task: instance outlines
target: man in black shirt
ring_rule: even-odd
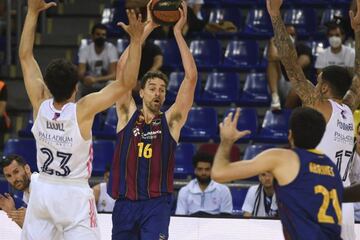
[[[271,108],[273,110],[281,110],[281,99],[285,104],[285,108],[294,108],[301,105],[300,98],[296,94],[291,88],[290,83],[285,70],[281,62],[273,39],[271,39],[269,43],[267,53],[268,57],[268,61],[267,72],[269,85],[272,97]],[[312,54],[311,48],[305,44],[296,41],[296,31],[293,25],[287,25],[286,28],[292,39],[295,43],[298,56],[298,63],[302,68],[307,78],[307,79],[311,79],[311,71],[313,59]]]
[[[161,49],[156,45],[150,41],[145,41],[144,45],[142,47],[142,55],[139,73],[138,79],[141,79],[143,75],[149,71],[156,71],[160,70],[163,64],[163,57]]]

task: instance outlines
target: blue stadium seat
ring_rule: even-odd
[[[216,111],[212,108],[202,107],[193,107],[190,111],[186,122],[184,126],[181,131],[181,135],[180,137],[181,141],[196,142],[206,142],[217,137],[217,129],[218,131],[217,122],[217,115]]]
[[[166,95],[166,99],[165,103],[167,104],[171,104],[175,102],[178,91],[183,80],[185,76],[184,72],[171,72],[169,78],[169,83],[167,89]],[[198,79],[195,91],[195,101],[197,101],[200,99],[201,91],[201,83]]]
[[[175,156],[175,160],[174,177],[180,179],[188,178],[188,177],[193,175],[194,171],[192,164],[192,159],[195,153],[196,149],[194,145],[189,143],[179,143],[176,149]]]
[[[191,41],[190,46],[190,50],[196,62],[197,66],[201,69],[201,68],[205,69],[216,68],[220,64],[221,58],[221,47],[219,42],[215,39],[210,39],[206,40],[195,40]]]
[[[167,40],[155,40],[153,43],[161,48],[164,60],[163,62],[163,66],[168,68],[175,69],[179,68],[180,65],[181,67],[181,58],[179,50],[177,45],[175,41],[171,39]]]
[[[117,40],[117,45],[116,45],[118,53],[121,54],[122,54],[129,44],[129,40],[125,38],[121,38]]]
[[[38,171],[37,164],[36,151],[36,147],[35,140],[33,139],[9,139],[5,144],[4,149],[4,153],[2,153],[6,156],[10,154],[16,154],[22,156],[29,165],[32,171]]]
[[[33,114],[32,111],[29,115],[29,117],[26,124],[25,128],[22,129],[18,131],[18,136],[22,138],[33,138],[33,133],[32,135],[31,129],[33,125]]]
[[[286,143],[288,142],[288,138],[289,120],[291,114],[291,110],[287,110],[285,109],[283,110],[275,113],[270,110],[267,111],[264,118],[262,125],[262,127],[259,133],[256,138],[256,140],[261,142],[278,143]]]
[[[101,117],[105,118],[103,126],[98,130],[94,132],[93,130],[94,136],[95,136],[99,139],[109,139],[114,140],[116,137],[117,117],[116,108],[114,107],[112,107],[108,109],[105,117],[103,116]]]
[[[113,157],[115,146],[114,142],[113,141],[105,140],[97,140],[93,141],[93,170],[92,174],[96,176],[100,176],[104,173],[106,165],[111,165]]]
[[[215,143],[205,143],[200,145],[197,152],[200,153],[204,153],[211,156],[215,156],[215,154],[218,148],[219,144]],[[236,144],[234,144],[231,149],[230,154],[230,161],[234,162],[239,160],[241,154],[239,149]]]
[[[248,145],[245,150],[243,158],[245,160],[250,160],[263,151],[272,148],[276,147],[275,146],[270,144],[255,144],[253,145]]]
[[[221,73],[213,72],[208,75],[204,91],[200,100],[196,102],[203,105],[228,105],[232,103],[236,103],[239,98],[240,88],[239,83],[240,85],[240,80],[236,73]]]
[[[232,187],[230,189],[232,197],[233,205],[233,214],[236,215],[242,215],[242,207],[246,197],[247,191],[248,193],[248,188],[236,188]]]
[[[123,22],[127,24],[128,20],[125,9],[125,1],[114,1],[112,8],[109,10],[105,9],[110,12],[110,15],[107,20],[103,17],[107,14],[103,14],[103,16],[102,22],[107,26],[108,30],[108,37],[112,37],[116,38],[121,36],[125,33],[123,29],[116,24],[119,22]]]
[[[239,100],[239,105],[246,106],[268,106],[270,102],[270,95],[268,87],[268,84],[265,73],[249,73],[246,78],[246,79],[242,94]]]
[[[249,41],[245,41],[233,40],[228,43],[228,44],[226,48],[224,61],[223,63],[223,67],[233,68],[234,69],[238,70],[239,68],[244,69],[251,69],[256,67],[259,61],[259,47],[257,42],[253,40]]]
[[[9,191],[9,186],[8,182],[4,179],[0,179],[0,194],[8,193]]]
[[[220,24],[224,21],[231,21],[238,29],[238,30],[242,28],[242,14],[240,8],[215,8],[210,11],[209,20],[208,22],[211,23],[215,23]]]
[[[286,9],[284,12],[284,22],[285,24],[294,25],[299,36],[308,36],[313,33],[315,32],[317,24],[317,20],[315,12],[313,9],[301,9],[289,8],[291,9]]]
[[[258,121],[257,112],[255,108],[241,108],[241,110],[239,120],[237,125],[237,129],[241,131],[246,130],[250,130],[252,134],[246,135],[248,136],[241,138],[239,142],[244,143],[242,142],[247,142],[250,140],[254,139],[257,133],[258,125]],[[231,108],[226,111],[224,115],[224,118],[231,112],[235,113],[236,109],[235,108]]]
[[[338,9],[328,8],[323,11],[321,19],[320,26],[325,26],[325,24],[334,20],[336,16],[337,17],[341,17],[340,18],[344,16],[344,11],[342,9]]]
[[[245,27],[243,33],[248,35],[262,37],[269,37],[271,36],[273,31],[271,21],[266,9],[253,8],[255,9],[249,9],[248,14],[245,23]]]

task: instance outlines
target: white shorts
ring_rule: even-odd
[[[341,232],[341,236],[343,240],[356,240],[355,230],[354,217],[354,208],[353,203],[343,203],[342,206],[342,221]]]
[[[69,182],[56,182],[48,179],[42,175],[38,177],[32,177],[30,187],[30,197],[22,232],[21,240],[48,240],[52,239],[67,240],[96,240],[100,239],[100,232],[97,223],[97,214],[94,196],[92,190],[86,182],[77,183]]]

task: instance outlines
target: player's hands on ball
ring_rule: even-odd
[[[283,2],[283,0],[266,0],[267,9],[269,14],[271,17],[275,17],[280,15],[280,8]]]
[[[46,3],[44,0],[28,0],[28,7],[29,11],[33,11],[37,13],[44,11],[51,7],[53,7],[57,5],[55,2]]]
[[[359,32],[360,30],[360,15],[359,11],[354,12],[354,10],[350,10],[349,13],[351,22],[351,26],[352,28],[355,32]],[[356,1],[357,7],[356,9],[359,9],[360,5],[360,0],[358,0]]]
[[[127,11],[126,10],[129,21],[129,25],[124,24],[123,22],[120,22],[116,25],[121,26],[130,36],[132,41],[133,40],[137,40],[141,41],[142,34],[143,34],[146,23],[142,22],[142,15],[140,14],[137,15],[133,9]]]
[[[153,0],[150,0],[147,5],[147,19],[146,23],[150,25],[150,27],[152,27],[154,29],[160,26],[159,24],[155,23],[155,22],[152,15],[151,10],[151,5]]]
[[[182,32],[182,30],[187,23],[187,6],[186,1],[182,1],[181,6],[179,9],[180,14],[180,18],[176,24],[175,24],[174,28],[174,32]]]
[[[236,111],[235,115],[233,118],[233,113],[231,112],[226,116],[222,123],[219,124],[220,130],[220,134],[221,140],[222,142],[233,143],[239,139],[251,133],[249,130],[241,131],[237,130],[237,125],[240,114],[240,108],[237,108]]]

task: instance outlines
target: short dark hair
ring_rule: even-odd
[[[72,95],[75,90],[78,79],[78,75],[77,70],[75,65],[68,61],[64,59],[56,59],[51,61],[49,65],[47,66],[45,75],[44,79],[45,83],[53,97],[56,102],[63,102],[69,99]]]
[[[213,156],[209,155],[210,154],[202,153],[201,152],[196,154],[193,157],[193,167],[196,168],[198,163],[201,162],[203,162],[210,163],[211,167],[213,163]]]
[[[1,165],[1,169],[3,169],[8,166],[14,161],[15,161],[19,164],[17,165],[23,166],[27,165],[27,163],[23,157],[19,155],[15,154],[9,154],[11,155],[4,156],[2,157],[0,167]]]
[[[144,89],[146,84],[149,79],[159,78],[163,80],[165,82],[166,88],[168,85],[168,77],[163,73],[159,71],[149,71],[142,77],[141,82],[141,89]]]
[[[92,27],[91,34],[94,34],[96,30],[96,29],[100,29],[108,31],[106,30],[108,30],[106,25],[105,25],[101,23],[97,23]]]
[[[292,131],[292,135],[294,140],[294,145],[299,148],[308,149],[313,149],[317,147],[321,140],[325,131],[326,127],[326,123],[325,119],[321,113],[311,108],[307,107],[297,107],[292,113],[290,119],[290,130]]]
[[[352,83],[352,75],[346,68],[334,65],[330,65],[332,66],[325,67],[322,71],[322,79],[329,84],[333,94],[337,97],[342,99],[345,95],[346,93],[349,89]]]
[[[337,30],[335,29],[339,28],[342,35],[345,35],[345,31],[343,27],[335,21],[330,22],[326,23],[327,30],[326,34],[327,32],[327,36],[330,32],[330,31]]]

